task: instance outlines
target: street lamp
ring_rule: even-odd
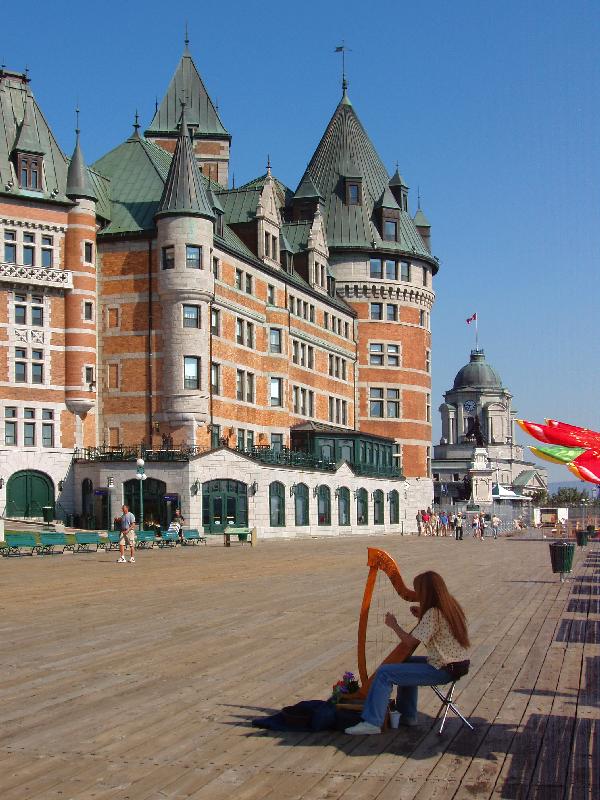
[[[137,462],[137,468],[136,479],[139,480],[140,492],[140,513],[139,526],[140,532],[143,528],[144,509],[143,504],[143,481],[146,480],[145,467],[145,463],[142,458],[138,458],[136,464]]]
[[[109,476],[107,481],[108,493],[108,509],[107,530],[110,532],[113,528],[112,521],[112,489],[114,486],[114,476]]]

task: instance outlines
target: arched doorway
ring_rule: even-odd
[[[136,518],[136,522],[146,524],[159,523],[162,530],[168,529],[169,519],[167,501],[165,497],[167,493],[166,483],[154,478],[147,478],[143,483],[144,521],[140,517],[140,481],[136,478],[124,482],[124,501]],[[120,508],[115,512],[120,514]]]
[[[221,532],[227,527],[248,527],[248,512],[247,485],[243,482],[222,479],[218,480],[208,481],[203,484],[202,499],[203,526],[206,532]]]
[[[33,470],[25,470],[14,473],[9,479],[7,485],[7,496],[6,515],[16,517],[43,517],[42,509],[46,506],[52,507],[54,515],[55,498],[54,485],[52,479],[44,473]]]

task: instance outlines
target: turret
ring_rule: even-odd
[[[214,194],[208,190],[205,179],[201,175],[193,150],[187,107],[183,103],[179,134],[156,217],[159,270],[158,288],[160,297],[164,343],[163,374],[163,419],[169,423],[174,438],[180,443],[195,444],[198,424],[209,420],[209,305],[215,287],[211,264],[216,208]]]
[[[75,416],[75,446],[85,446],[94,444],[95,432],[92,421],[85,422],[87,414],[96,404],[97,361],[96,354],[97,287],[96,272],[96,197],[83,156],[80,144],[80,131],[77,125],[75,148],[68,168],[66,194],[73,204],[68,214],[68,225],[65,237],[65,266],[73,274],[73,291],[65,294],[65,398],[67,407]]]
[[[417,211],[414,218],[414,224],[428,250],[431,252],[431,226],[420,205],[420,197]]]
[[[389,187],[401,210],[406,211],[408,210],[408,187],[400,174],[397,166],[394,174],[389,182]]]

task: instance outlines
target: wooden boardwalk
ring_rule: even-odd
[[[114,553],[1,559],[0,799],[5,800],[175,800],[180,798],[254,800],[429,800],[433,798],[532,798],[547,800],[600,797],[600,549],[597,543],[578,553],[573,580],[563,585],[551,574],[547,543],[360,536],[354,538],[267,542],[256,548],[215,546],[138,553],[137,564],[116,565]],[[347,669],[355,669],[357,617],[366,575],[366,546],[381,546],[395,556],[406,579],[427,568],[440,570],[467,611],[473,644],[471,673],[459,683],[458,704],[476,726],[473,734],[452,717],[442,738],[432,728],[438,703],[430,689],[420,690],[420,726],[370,737],[349,737],[339,733],[279,734],[252,729],[250,719],[301,699],[326,698],[332,683]]]

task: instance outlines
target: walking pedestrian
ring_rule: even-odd
[[[463,541],[463,519],[462,512],[459,511],[455,519],[455,529],[454,527],[455,535],[455,539]]]
[[[473,538],[476,539],[480,538],[480,522],[479,515],[475,514],[473,517],[471,522]]]
[[[487,522],[485,517],[484,513],[480,514],[480,523],[479,527],[480,533],[480,540],[483,541],[485,534],[487,526]]]
[[[135,563],[135,516],[129,510],[128,505],[122,505],[122,515],[119,520],[120,530],[120,537],[119,542],[120,556],[116,563],[126,563],[125,551],[125,547],[128,546],[130,550],[130,563]]]
[[[498,538],[498,534],[501,523],[500,519],[495,513],[492,517],[491,522],[493,536],[494,540]]]

